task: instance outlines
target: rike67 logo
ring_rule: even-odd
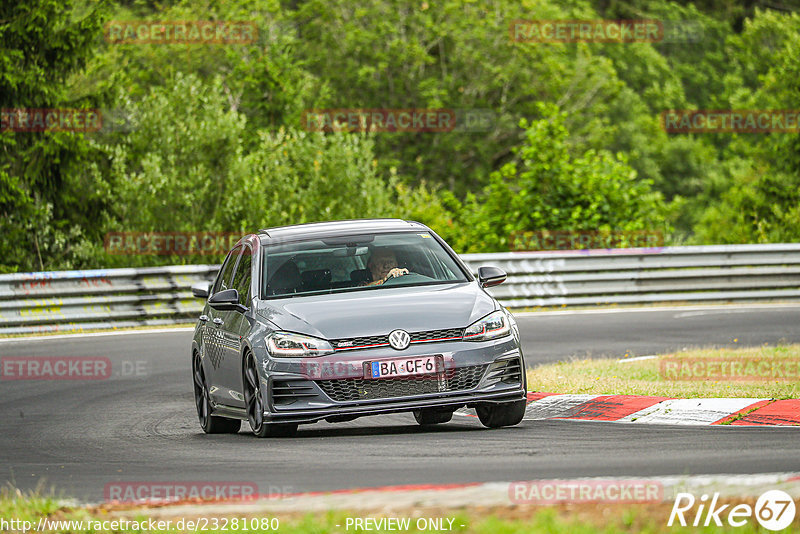
[[[796,506],[792,497],[782,490],[768,490],[758,498],[754,507],[747,504],[739,504],[735,505],[719,503],[719,493],[714,493],[710,501],[708,494],[703,494],[698,500],[691,493],[678,493],[666,526],[673,526],[676,520],[682,526],[709,526],[713,524],[722,527],[724,522],[733,527],[740,527],[745,525],[749,520],[754,519],[765,529],[773,531],[783,530],[793,522],[796,511]]]

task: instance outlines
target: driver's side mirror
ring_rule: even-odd
[[[209,295],[210,287],[210,283],[206,282],[199,282],[191,285],[191,291],[193,296],[199,298],[207,298]]]
[[[223,311],[236,311],[243,312],[247,310],[248,308],[239,303],[239,295],[236,289],[231,288],[219,292],[213,295],[208,301],[209,305],[215,309]]]
[[[507,276],[506,272],[499,268],[492,266],[483,266],[478,269],[478,279],[481,286],[485,288],[495,286],[501,284],[506,280]]]

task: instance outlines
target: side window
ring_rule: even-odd
[[[239,296],[239,303],[246,306],[249,306],[250,297],[251,277],[252,251],[250,247],[244,247],[240,252],[241,258],[233,278],[232,287],[238,290]]]
[[[241,251],[241,247],[237,247],[229,253],[215,283],[213,292],[214,294],[220,291],[233,287],[231,282],[233,270],[239,257]]]

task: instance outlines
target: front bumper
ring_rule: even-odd
[[[267,412],[263,413],[266,421],[277,423],[313,423],[324,419],[350,416],[357,417],[382,414],[412,411],[416,409],[436,407],[457,409],[465,406],[470,407],[480,403],[498,403],[518,401],[526,398],[526,392],[520,388],[518,390],[488,393],[479,392],[442,397],[433,397],[410,400],[401,400],[393,399],[357,406],[345,406],[307,411],[277,412],[273,413]]]
[[[356,374],[340,377],[309,375],[308,368],[300,370],[296,367],[308,362],[265,361],[266,380],[264,393],[268,403],[263,417],[270,422],[310,423],[325,419],[334,421],[351,419],[362,416],[410,411],[422,408],[440,408],[453,409],[485,403],[502,403],[526,399],[525,369],[523,358],[515,339],[509,338],[505,341],[480,343],[460,342],[427,345],[403,352],[403,358],[407,357],[441,354],[451,364],[442,374],[420,377],[368,380]],[[357,372],[364,362],[398,356],[382,350],[370,350],[337,355],[337,363],[347,364]]]

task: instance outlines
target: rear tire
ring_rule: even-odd
[[[253,354],[249,352],[245,354],[244,379],[245,401],[249,425],[256,436],[260,438],[273,437],[288,437],[295,434],[298,426],[296,423],[267,423],[264,419],[263,415],[265,403],[264,403],[260,385],[260,380]]]
[[[418,424],[425,426],[430,425],[446,423],[452,420],[453,412],[449,410],[438,410],[434,408],[423,408],[413,411],[414,416]]]
[[[199,353],[195,352],[193,358],[193,371],[194,393],[195,401],[198,417],[201,427],[205,433],[209,434],[232,433],[238,433],[241,427],[241,421],[236,419],[232,419],[210,415],[212,410],[208,388],[205,377],[201,359]]]
[[[520,423],[524,417],[527,401],[523,399],[518,401],[496,404],[484,404],[476,406],[476,412],[481,423],[485,426],[491,428],[497,428],[516,425]]]

